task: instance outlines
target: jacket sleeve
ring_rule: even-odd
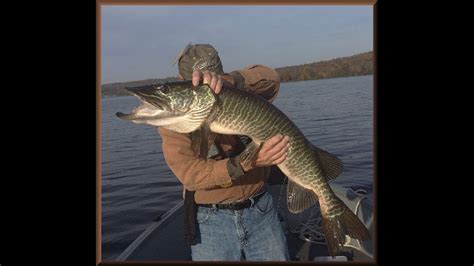
[[[235,71],[241,75],[244,80],[243,89],[254,93],[266,99],[267,101],[272,102],[274,101],[278,94],[280,85],[280,78],[278,73],[273,69],[266,66],[260,65],[252,65],[242,69]]]
[[[223,186],[232,181],[229,175],[227,165],[229,159],[218,160],[208,159],[207,161],[195,154],[191,146],[191,139],[185,134],[178,133],[162,128],[158,128],[158,131],[162,139],[162,148],[165,160],[171,170],[185,188],[191,191],[204,190],[219,186]]]

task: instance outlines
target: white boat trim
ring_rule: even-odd
[[[143,242],[151,234],[155,231],[155,229],[166,223],[170,221],[172,217],[174,217],[178,210],[183,206],[184,202],[185,201],[181,201],[178,203],[172,208],[164,214],[162,216],[160,220],[159,221],[152,224],[129,245],[115,260],[118,261],[126,261],[130,256]]]

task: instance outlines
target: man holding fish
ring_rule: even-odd
[[[191,136],[159,127],[159,132],[163,141],[163,151],[166,162],[185,188],[185,204],[187,209],[186,230],[194,261],[206,261],[217,260],[224,261],[255,260],[289,260],[285,237],[270,195],[265,184],[270,174],[270,166],[279,164],[286,159],[288,148],[288,137],[277,134],[264,143],[260,148],[251,164],[241,163],[240,156],[250,139],[236,135],[216,135],[213,143],[209,143],[209,153],[207,158],[203,158],[193,150]],[[193,85],[208,84],[215,93],[219,94],[223,86],[252,92],[271,102],[276,98],[280,84],[278,73],[273,69],[260,65],[255,65],[225,74],[217,51],[210,45],[187,45],[176,59],[179,65],[179,79],[192,80]],[[194,220],[192,215],[196,215],[196,224]]]
[[[193,260],[288,260],[288,252],[284,236],[269,194],[267,193],[265,183],[270,175],[270,166],[276,165],[288,178],[287,193],[287,206],[290,213],[299,213],[319,203],[322,217],[321,226],[325,236],[329,254],[334,257],[344,246],[347,236],[363,241],[371,239],[369,231],[361,221],[333,191],[328,183],[343,172],[343,162],[330,153],[313,145],[292,120],[270,103],[276,97],[279,87],[278,73],[268,67],[257,65],[225,74],[216,51],[211,45],[188,46],[178,57],[180,77],[189,81],[131,88],[127,89],[143,102],[129,114],[118,112],[117,116],[122,119],[158,127],[163,141],[163,153],[169,167],[184,186],[185,202],[185,241],[191,245]],[[201,85],[201,71],[203,80]]]

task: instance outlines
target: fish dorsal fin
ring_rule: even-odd
[[[325,177],[327,181],[334,179],[342,173],[343,169],[343,165],[342,161],[335,156],[331,154],[328,152],[316,147],[313,147],[319,162],[320,168],[322,171],[323,176]]]
[[[287,193],[287,198],[288,208],[291,213],[299,213],[310,207],[315,204],[318,200],[316,194],[312,191],[301,186],[290,180],[288,180]]]

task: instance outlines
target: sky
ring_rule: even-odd
[[[138,80],[174,77],[178,74],[177,64],[172,66],[174,58],[189,42],[193,44],[207,43],[213,45],[219,53],[225,72],[230,72],[252,64],[263,64],[274,68],[309,63],[357,54],[373,50],[373,7],[369,5],[359,6],[233,6],[229,5],[223,6],[172,6],[168,5],[138,6],[102,5],[101,10],[101,84]]]

